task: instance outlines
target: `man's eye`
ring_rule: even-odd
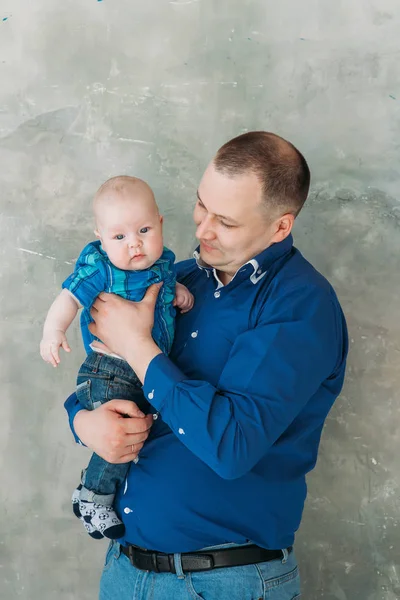
[[[221,225],[222,225],[226,228],[231,228],[235,227],[234,225],[230,225],[225,223],[221,221],[220,220]]]
[[[150,227],[144,227],[140,229],[140,233],[143,234],[147,233],[149,231]]]
[[[124,239],[124,235],[122,234],[117,234],[114,238],[114,239],[119,240],[120,240]]]

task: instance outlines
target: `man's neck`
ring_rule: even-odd
[[[216,270],[216,273],[219,279],[225,287],[232,279],[233,279],[234,275],[226,272],[223,272]]]

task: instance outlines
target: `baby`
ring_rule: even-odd
[[[152,336],[163,353],[169,354],[173,342],[175,306],[186,312],[193,307],[193,297],[186,287],[176,282],[174,268],[175,255],[163,245],[162,224],[164,219],[159,213],[152,190],[144,181],[133,177],[120,176],[107,180],[96,193],[93,204],[96,227],[95,234],[99,239],[88,244],[79,256],[73,273],[64,282],[62,291],[51,306],[45,321],[40,350],[42,358],[55,367],[60,363],[59,347],[70,353],[66,332],[81,307],[81,330],[87,357],[78,373],[76,394],[84,409],[91,410],[112,399],[122,399],[135,402],[145,414],[150,406],[143,394],[140,382],[128,363],[90,333],[88,326],[91,321],[90,309],[97,296],[102,292],[114,293],[133,301],[141,301],[149,285],[162,281],[156,305]],[[104,536],[117,540],[124,534],[124,526],[112,507],[117,487],[123,483],[130,464],[112,465],[93,453],[87,468],[83,471],[81,481],[72,498],[74,514],[82,520],[89,535],[98,540]]]

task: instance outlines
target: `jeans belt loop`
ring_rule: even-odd
[[[174,574],[176,574],[176,571],[174,559],[174,555],[172,554],[168,554],[168,562],[170,566],[171,572]]]
[[[134,553],[134,549],[132,545],[129,545],[128,548],[128,557],[132,565],[134,565],[133,557]]]
[[[152,554],[151,552],[151,562],[153,566],[155,572],[158,573],[160,572],[160,568],[159,570],[157,559],[158,557],[157,553],[153,552]]]

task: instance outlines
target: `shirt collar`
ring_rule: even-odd
[[[236,277],[238,273],[245,273],[255,285],[262,279],[274,262],[290,251],[293,245],[293,238],[290,233],[283,241],[270,246],[240,267],[233,277],[231,281]],[[208,278],[212,272],[217,282],[218,288],[223,287],[223,283],[219,279],[216,269],[206,263],[201,259],[198,246],[194,252],[193,255],[199,268],[206,271]]]

